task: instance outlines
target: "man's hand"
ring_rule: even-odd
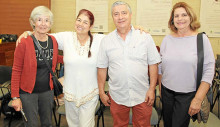
[[[22,103],[19,97],[18,99],[14,100],[12,100],[12,104],[13,108],[17,111],[20,111],[22,108]]]
[[[150,88],[147,92],[146,95],[145,102],[146,102],[148,106],[152,106],[154,104],[155,94],[155,90]]]
[[[20,35],[16,42],[16,46],[20,43],[22,38],[27,38],[28,35],[29,37],[29,34],[33,33],[29,31],[26,31]]]
[[[150,82],[150,86],[146,94],[145,102],[146,102],[148,106],[152,106],[154,102],[155,98],[155,90],[158,74],[158,65],[156,64],[151,64],[153,65],[149,65]]]
[[[107,96],[104,92],[103,94],[99,94],[102,102],[105,106],[110,106],[111,102],[110,103],[110,98],[108,96],[108,94]]]

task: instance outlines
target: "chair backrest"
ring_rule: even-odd
[[[6,66],[0,65],[0,84],[2,84],[7,81],[11,80],[12,67],[8,66]]]
[[[220,54],[217,54],[217,59],[220,59]]]
[[[216,68],[220,68],[220,59],[217,59],[216,62]]]
[[[59,77],[59,78],[64,76],[64,64],[60,64]]]
[[[10,94],[10,90],[11,78],[12,68],[10,66],[6,66],[0,65],[0,99],[6,98],[4,97],[9,94]]]

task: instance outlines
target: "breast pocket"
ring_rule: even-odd
[[[131,59],[136,60],[136,63],[138,63],[142,64],[147,65],[147,48],[145,48],[145,46],[141,46],[137,47],[131,47],[130,46],[128,55]]]

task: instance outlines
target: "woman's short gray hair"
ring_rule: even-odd
[[[45,6],[38,6],[34,8],[31,13],[29,20],[32,28],[34,29],[35,27],[33,24],[38,17],[43,15],[44,16],[49,16],[50,18],[50,22],[52,26],[53,22],[53,14],[50,10],[50,9]]]
[[[128,9],[131,15],[132,11],[128,3],[121,1],[117,1],[115,2],[114,2],[111,8],[111,12],[113,13],[113,9],[115,6],[122,5],[126,5],[126,6]]]

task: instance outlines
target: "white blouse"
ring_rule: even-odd
[[[64,69],[65,67],[64,76],[65,76],[64,81],[64,97],[67,101],[71,101],[75,102],[77,107],[93,99],[93,97],[99,93],[98,89],[97,76],[97,67],[96,69],[97,55],[98,51],[101,40],[105,35],[101,34],[93,34],[93,40],[91,48],[91,56],[92,57],[88,58],[88,46],[90,43],[90,39],[86,42],[85,46],[80,46],[75,32],[62,32],[54,34],[53,34],[56,39],[58,43],[58,49],[63,50],[64,60]]]

